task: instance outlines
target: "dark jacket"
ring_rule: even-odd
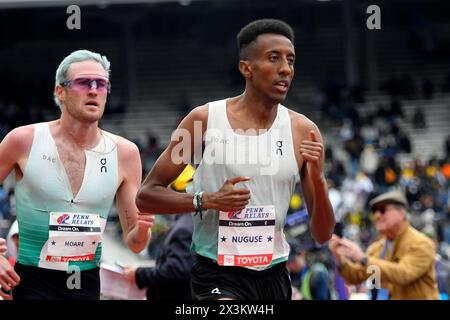
[[[155,267],[138,268],[136,271],[136,282],[139,288],[147,288],[147,300],[191,300],[190,278],[190,274],[194,259],[194,257],[190,249],[192,237],[193,227],[191,214],[179,214],[176,218],[174,225],[170,228],[164,240],[160,257],[157,259]]]

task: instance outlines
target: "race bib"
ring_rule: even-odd
[[[46,261],[68,262],[73,261],[90,261],[94,259],[96,250],[98,245],[101,240],[102,233],[100,223],[100,218],[98,214],[86,213],[51,212],[49,220],[49,239],[47,243],[47,252]]]
[[[273,205],[267,206],[249,206],[242,210],[234,212],[226,212],[220,211],[219,216],[218,245],[218,264],[225,266],[261,266],[268,265],[272,260],[274,244],[275,224],[275,209]]]

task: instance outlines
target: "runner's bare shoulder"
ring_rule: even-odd
[[[35,129],[34,124],[30,124],[32,125],[27,125],[18,127],[9,132],[2,141],[2,145],[5,147],[7,152],[13,154],[20,156],[28,155],[32,145],[34,136]]]
[[[139,149],[135,143],[121,136],[116,136],[117,141],[118,153],[119,157],[125,159],[129,156],[133,156],[131,155],[135,154],[139,155]]]
[[[117,146],[117,152],[119,164],[119,172],[129,172],[135,170],[141,171],[141,165],[140,152],[138,146],[133,142],[125,138],[120,136],[116,136]]]
[[[208,108],[209,108],[208,104],[206,104],[194,108],[182,119],[178,126],[176,130],[182,129],[186,129],[192,133],[193,135],[196,124],[201,123],[202,133],[206,130],[208,118]]]
[[[191,117],[194,121],[199,121],[206,122],[208,118],[208,114],[209,104],[203,104],[205,105],[198,106],[191,110],[187,117]]]
[[[309,139],[309,131],[312,130],[319,132],[319,130],[317,126],[314,122],[304,115],[302,114],[289,109],[289,114],[290,116],[292,129],[295,134],[303,139]]]

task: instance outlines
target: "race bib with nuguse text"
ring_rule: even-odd
[[[274,246],[275,222],[275,209],[273,205],[267,205],[265,206],[249,206],[242,210],[234,212],[226,212],[220,211],[219,216],[218,245],[218,264],[224,266],[264,266],[269,264],[272,260]]]

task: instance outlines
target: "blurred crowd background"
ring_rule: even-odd
[[[326,144],[325,173],[337,222],[336,233],[359,243],[364,248],[373,241],[376,234],[367,204],[375,195],[393,188],[401,189],[408,196],[411,225],[429,236],[436,244],[439,288],[443,298],[449,293],[450,245],[450,26],[450,3],[442,0],[338,1],[296,0],[248,0],[106,1],[79,1],[81,12],[81,30],[69,30],[66,26],[68,2],[0,1],[0,140],[16,126],[55,119],[59,111],[52,101],[55,71],[62,58],[74,50],[84,48],[105,54],[111,62],[112,90],[101,127],[130,139],[140,147],[144,176],[149,172],[182,117],[196,106],[242,92],[244,81],[237,69],[238,61],[235,36],[241,27],[253,19],[270,17],[286,20],[296,31],[296,74],[285,105],[311,118],[320,128]],[[304,254],[305,263],[312,265],[319,263],[324,268],[328,290],[325,299],[340,299],[334,284],[334,261],[326,246],[317,246],[310,238],[306,209],[299,185],[292,199],[286,222],[286,233],[295,252]],[[0,236],[5,237],[15,217],[13,180],[12,176],[0,188]],[[172,218],[157,216],[149,249],[141,254],[142,259],[157,260],[165,233],[172,224]],[[381,8],[381,30],[368,30],[366,7],[375,3]],[[108,233],[120,239],[117,213],[114,207],[109,219]],[[365,288],[349,287],[347,299],[363,292]]]

